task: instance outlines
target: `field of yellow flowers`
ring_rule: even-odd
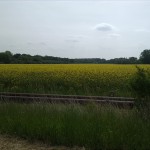
[[[111,96],[112,93],[115,96],[131,96],[130,88],[129,84],[136,71],[135,65],[110,65],[104,64],[106,65],[92,64],[64,64],[56,65],[52,64],[48,65],[32,65],[12,64],[10,65],[0,65],[0,92],[21,92],[40,93],[63,94],[91,95],[104,95]],[[150,65],[139,65],[142,67],[150,70]]]

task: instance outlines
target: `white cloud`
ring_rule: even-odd
[[[97,25],[93,28],[96,30],[104,32],[111,31],[117,30],[115,29],[117,28],[112,25],[107,23],[101,23]]]

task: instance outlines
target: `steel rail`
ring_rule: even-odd
[[[134,105],[134,98],[121,97],[117,97],[99,96],[88,96],[70,95],[62,95],[46,94],[42,94],[24,93],[13,93],[1,92],[0,95],[0,101],[3,102],[22,102],[26,103],[39,102],[60,103],[75,103],[84,104],[89,103],[104,104],[108,104],[120,107],[127,107],[132,108]]]

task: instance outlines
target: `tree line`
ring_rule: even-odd
[[[142,51],[139,58],[133,57],[125,58],[125,57],[110,59],[108,60],[100,58],[83,58],[73,59],[57,57],[49,56],[44,56],[36,55],[32,56],[28,54],[24,54],[16,53],[18,54],[13,54],[9,51],[1,52],[0,55],[0,64],[81,64],[79,63],[86,64],[150,64],[150,49],[146,49]]]

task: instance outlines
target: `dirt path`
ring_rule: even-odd
[[[18,138],[14,137],[16,138],[13,137],[0,135],[0,150],[86,150],[83,148],[79,148],[75,147],[73,148],[69,148],[61,146],[50,146],[40,143],[30,143],[27,141],[23,139]]]

